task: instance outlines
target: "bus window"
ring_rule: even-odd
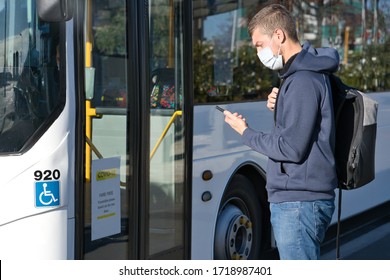
[[[94,87],[95,89],[92,101],[93,107],[112,107],[116,108],[120,107],[125,108],[127,91],[126,84],[127,78],[125,68],[126,70],[126,35],[126,17],[124,1],[118,1],[108,4],[109,1],[104,1],[95,1],[92,6],[93,11],[92,22],[92,34],[94,42],[92,53],[92,64],[96,69],[95,83]]]
[[[44,129],[44,124],[48,123],[56,108],[63,104],[61,97],[59,67],[57,60],[60,44],[58,23],[47,23],[39,20],[36,15],[34,1],[18,1],[0,0],[0,119],[0,152],[5,153],[19,152],[33,142],[33,135]]]
[[[348,84],[366,92],[381,92],[390,90],[389,68],[390,58],[388,50],[390,42],[388,32],[390,24],[389,19],[389,1],[355,1],[340,1],[336,4],[331,3],[335,1],[328,1],[323,4],[315,4],[304,1],[299,5],[293,6],[293,11],[297,21],[299,38],[301,42],[308,41],[317,47],[332,47],[338,50],[340,57],[340,68],[337,74]]]
[[[252,13],[258,9],[259,1],[233,1],[229,2],[216,0],[212,4],[203,0],[203,4],[194,6],[194,17],[193,30],[194,38],[193,44],[194,54],[194,95],[196,103],[259,100],[264,100],[275,83],[276,74],[262,66],[258,59],[250,37],[247,31],[247,22]]]
[[[271,88],[279,85],[277,73],[264,68],[256,56],[256,51],[247,32],[247,23],[258,9],[269,2],[260,0],[256,1],[229,1],[215,0],[194,4],[194,40],[193,44],[194,54],[194,95],[196,103],[241,101],[265,99]],[[295,17],[297,24],[299,38],[301,43],[307,41],[316,47],[329,47],[336,48],[340,55],[340,68],[337,74],[348,84],[367,92],[389,91],[390,83],[388,67],[390,59],[388,54],[389,42],[388,36],[389,24],[389,1],[296,1],[282,0],[273,2],[279,3],[289,8]]]
[[[150,257],[164,255],[180,259],[184,256],[183,246],[184,242],[184,222],[181,218],[184,212],[184,202],[183,197],[185,185],[184,180],[185,167],[184,163],[185,145],[184,122],[185,108],[181,105],[186,95],[183,91],[184,76],[183,63],[183,9],[185,1],[154,0],[149,2],[150,77],[151,81],[150,92],[150,139],[149,184],[149,217],[148,221],[149,233],[147,237],[148,253]]]
[[[126,111],[128,90],[127,85],[129,78],[127,68],[128,59],[127,46],[128,37],[126,31],[126,1],[122,0],[118,1],[99,0],[97,1],[85,1],[86,7],[86,18],[84,23],[86,29],[85,56],[85,66],[93,71],[94,75],[91,98],[91,107],[95,109],[98,115],[91,118],[91,128],[87,135],[96,150],[93,154],[86,152],[88,160],[92,160],[92,165],[103,158],[119,158],[120,166],[120,183],[118,187],[120,200],[115,201],[120,205],[119,221],[120,227],[119,232],[111,235],[94,237],[98,223],[96,216],[93,216],[94,202],[91,198],[96,191],[90,180],[86,179],[85,216],[84,235],[85,233],[84,254],[84,259],[96,259],[102,256],[106,259],[129,259],[127,242],[129,225],[128,217],[129,211],[129,203],[127,183],[127,132],[127,124],[128,120]],[[88,173],[92,173],[91,164],[86,164]]]

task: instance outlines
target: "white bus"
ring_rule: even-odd
[[[270,222],[266,190],[266,166],[267,158],[245,147],[236,133],[224,123],[223,115],[215,109],[215,105],[244,113],[251,127],[261,130],[269,130],[273,124],[273,114],[265,108],[265,100],[271,88],[278,85],[277,75],[261,66],[246,30],[248,19],[267,1],[255,0],[208,1],[160,0],[81,0],[0,0],[0,187],[0,258],[69,259],[262,259],[277,258]],[[364,188],[347,192],[343,196],[342,220],[346,221],[377,207],[389,204],[390,154],[387,144],[390,140],[390,58],[387,50],[390,43],[389,1],[280,1],[296,15],[300,39],[309,41],[318,46],[337,47],[342,57],[340,76],[350,84],[369,92],[379,103],[378,130],[376,156],[376,179]]]

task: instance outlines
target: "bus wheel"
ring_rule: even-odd
[[[235,175],[224,194],[218,216],[217,220],[214,244],[214,259],[258,259],[261,253],[262,223],[262,209],[260,199],[252,182],[247,178],[242,175]]]

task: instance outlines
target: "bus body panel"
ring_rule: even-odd
[[[72,31],[73,24],[71,20],[67,25],[68,36],[66,49],[67,57],[67,79],[66,104],[58,117],[32,148],[23,154],[0,157],[0,170],[4,170],[0,179],[0,191],[3,201],[0,205],[0,258],[68,259],[74,257],[74,180],[74,169],[75,157],[74,152],[75,138],[74,134],[75,126],[75,115],[74,78]],[[54,206],[41,204],[39,198],[40,193],[36,193],[45,182],[50,184],[54,182],[59,188],[59,204]]]
[[[224,122],[225,117],[220,111],[215,108],[215,105],[196,105],[194,108],[194,126],[193,133],[194,137],[193,144],[193,159],[195,160],[225,154],[246,151],[251,149],[243,145],[240,136]],[[245,116],[249,126],[257,130],[266,131],[271,131],[273,124],[273,113],[266,108],[265,102],[245,102],[247,103],[225,104],[219,106],[232,112],[238,112],[244,116]]]
[[[1,203],[0,237],[1,257],[7,257],[16,256],[21,254],[25,257],[30,257],[48,259],[55,258],[66,259],[68,254],[66,249],[68,241],[67,232],[67,219],[74,217],[74,209],[68,208],[73,203],[74,197],[72,196],[73,190],[73,157],[63,157],[73,152],[69,149],[74,142],[68,131],[62,129],[56,129],[57,125],[61,126],[59,120],[47,133],[32,150],[21,156],[15,156],[15,164],[0,160],[1,170],[23,170],[8,181],[8,173],[3,174],[1,188],[2,196],[7,198]],[[39,195],[36,191],[37,184],[44,182],[54,182],[59,181],[59,202],[59,206],[36,206],[36,200]],[[33,174],[37,171],[49,174],[57,169],[61,175],[54,180],[40,181],[35,181]],[[20,238],[7,238],[8,233],[20,234]],[[40,247],[42,242],[54,244],[51,246]],[[58,142],[59,146],[54,148],[52,144]],[[67,122],[72,118],[64,117],[63,119]],[[64,132],[61,140],[60,131]],[[41,153],[35,153],[36,148]],[[24,207],[15,207],[22,204]],[[62,116],[67,115],[63,112]]]
[[[225,189],[232,177],[239,168],[246,164],[256,165],[259,169],[266,170],[267,158],[261,154],[254,151],[243,145],[238,134],[231,129],[224,121],[224,115],[219,111],[215,109],[215,105],[206,105],[202,106],[195,106],[194,111],[193,171],[192,188],[192,222],[191,259],[214,259],[214,236],[218,212]],[[241,112],[246,116],[250,115],[248,122],[258,129],[270,129],[270,123],[271,117],[265,115],[273,113],[260,109],[266,105],[262,102],[254,102],[252,103],[230,104],[225,106],[221,105],[224,108],[233,111]],[[202,180],[202,173],[206,170],[210,170],[213,174],[212,180],[207,181]],[[202,195],[206,192],[210,192],[212,196],[211,200],[207,201],[202,201]],[[255,122],[256,119],[264,119],[268,122]]]
[[[57,209],[23,218],[1,226],[0,231],[0,244],[1,248],[0,259],[31,259],[36,260],[59,259],[68,259],[67,238],[67,208],[57,208]]]
[[[249,150],[245,152],[232,154],[199,160],[194,161],[193,166],[193,180],[192,203],[192,226],[191,259],[214,259],[214,254],[213,250],[214,246],[214,238],[218,213],[224,191],[233,175],[240,167],[246,164],[257,165],[261,158]],[[206,170],[211,170],[213,174],[213,178],[209,181],[202,180],[202,172]],[[207,201],[202,201],[202,195],[207,192],[211,192],[211,200]],[[227,177],[226,174],[232,174]],[[256,187],[264,187],[260,185]]]

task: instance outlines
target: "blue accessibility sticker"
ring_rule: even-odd
[[[40,182],[36,182],[35,185],[35,206],[38,207],[48,207],[59,206],[60,204],[60,186],[59,181],[44,181]]]

